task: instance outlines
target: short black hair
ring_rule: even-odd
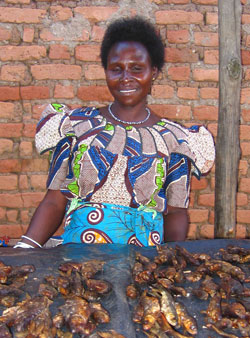
[[[101,56],[102,66],[107,70],[107,61],[109,52],[113,45],[119,42],[128,41],[133,41],[141,43],[147,50],[151,59],[151,63],[153,67],[155,67],[160,71],[164,64],[164,46],[160,36],[157,32],[154,26],[147,20],[141,17],[137,16],[132,18],[123,18],[116,20],[109,25],[104,35],[103,40],[101,46]]]

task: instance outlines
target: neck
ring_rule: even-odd
[[[114,102],[111,108],[114,115],[118,118],[122,120],[128,121],[140,121],[147,117],[148,113],[146,107],[147,109],[147,105],[144,102],[136,106],[123,106],[116,102]]]
[[[113,112],[111,108],[113,104],[112,102],[108,107],[109,114],[111,115],[113,119],[120,123],[131,125],[137,125],[142,124],[147,121],[150,117],[151,113],[149,108],[145,107],[145,110],[147,114],[146,117],[140,120],[134,120],[136,121],[122,119],[120,118],[114,113]]]

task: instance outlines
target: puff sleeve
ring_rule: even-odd
[[[69,163],[71,151],[75,140],[74,133],[69,116],[70,110],[67,106],[60,104],[49,104],[42,113],[42,117],[37,126],[35,141],[37,151],[42,154],[48,151],[51,151],[49,172],[47,182],[47,189],[58,190],[65,188],[64,187],[66,177],[69,173]]]

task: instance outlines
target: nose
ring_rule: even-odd
[[[124,69],[121,75],[120,80],[121,81],[126,82],[130,81],[132,77],[130,72],[126,69]]]

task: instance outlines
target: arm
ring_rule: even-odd
[[[185,208],[180,208],[176,207],[168,206],[168,213],[163,215],[164,219],[164,242],[171,241],[182,241],[186,239],[187,234],[189,226],[188,223],[188,218],[187,209]]]
[[[32,218],[29,226],[27,231],[25,235],[33,239],[42,245],[54,234],[61,224],[65,215],[65,211],[67,200],[60,190],[48,190],[44,198],[36,210]],[[33,246],[38,247],[34,243],[26,239],[23,239],[22,242],[33,245]]]

